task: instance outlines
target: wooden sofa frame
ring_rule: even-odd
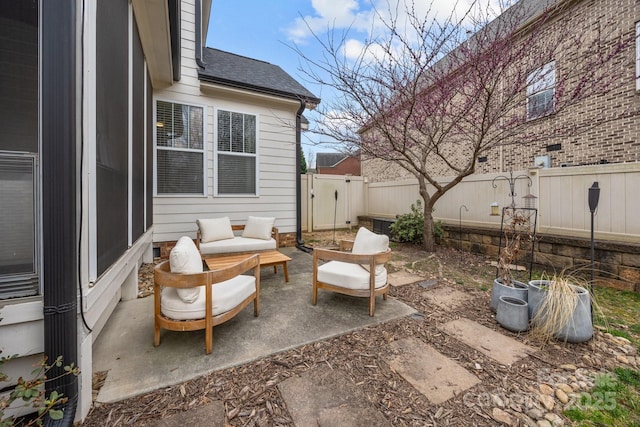
[[[154,346],[160,346],[160,328],[175,331],[186,331],[205,330],[205,349],[207,354],[212,353],[213,327],[231,319],[253,301],[254,309],[254,316],[258,317],[260,308],[260,273],[259,256],[256,254],[238,263],[223,269],[194,274],[181,274],[171,273],[169,261],[163,261],[155,267],[154,274]],[[164,316],[161,311],[161,291],[163,287],[184,288],[191,288],[199,286],[205,286],[206,303],[205,308],[205,318],[193,320],[177,320]],[[213,316],[212,311],[212,301],[214,297],[214,290],[216,284],[233,278],[252,269],[255,280],[256,291],[246,298],[238,305],[229,311]]]

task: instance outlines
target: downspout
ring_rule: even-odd
[[[41,93],[41,142],[42,258],[43,307],[44,329],[44,353],[50,363],[61,355],[63,365],[78,364],[77,342],[77,297],[78,271],[77,220],[78,216],[77,189],[78,176],[77,157],[77,51],[77,14],[76,3],[65,0],[42,0],[41,41],[42,48]],[[73,426],[78,400],[78,384],[76,375],[64,375],[63,367],[54,367],[47,375],[49,379],[45,385],[47,395],[54,391],[69,399],[57,407],[64,414],[60,420],[45,419],[45,426]]]
[[[296,175],[296,247],[299,249],[309,253],[312,252],[312,248],[305,246],[302,237],[302,211],[301,206],[302,202],[301,197],[302,197],[301,184],[301,158],[302,154],[301,139],[301,117],[306,107],[306,103],[305,99],[300,99],[300,107],[296,114],[296,167],[295,171]]]
[[[195,0],[195,61],[199,68],[204,69],[206,68],[206,64],[202,58],[202,9],[201,0]]]

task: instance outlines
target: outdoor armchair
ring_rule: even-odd
[[[182,237],[171,251],[170,261],[163,261],[155,267],[154,276],[154,346],[160,345],[160,330],[183,331],[205,330],[205,345],[206,355],[212,352],[213,327],[231,319],[253,301],[254,316],[259,316],[260,300],[260,267],[258,254],[248,255],[243,261],[225,268],[209,271],[203,271],[202,260],[194,243],[189,237]],[[253,269],[253,275],[241,274]]]
[[[318,289],[322,289],[352,296],[369,298],[369,315],[374,316],[376,296],[382,295],[386,301],[389,288],[387,276],[386,264],[391,257],[391,251],[388,246],[388,236],[373,233],[365,228],[360,228],[353,242],[344,240],[340,242],[339,250],[313,249],[313,290],[312,301],[313,305],[317,304]],[[329,261],[321,265],[321,261]]]

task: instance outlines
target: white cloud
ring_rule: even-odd
[[[434,0],[430,1],[418,0],[372,0],[368,1],[346,0],[310,0],[315,14],[296,18],[286,30],[289,40],[298,43],[303,43],[314,35],[321,36],[331,29],[338,30],[345,30],[349,28],[361,33],[370,39],[374,38],[386,29],[380,19],[389,20],[392,16],[397,18],[398,29],[407,26],[407,7],[413,7],[416,15],[420,17],[428,17],[441,22],[453,15],[453,20],[462,19],[472,6],[474,13],[490,13],[495,14],[500,12],[502,3],[511,3],[515,0],[459,0],[455,2],[448,0]]]

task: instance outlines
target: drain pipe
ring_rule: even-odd
[[[77,298],[78,270],[77,223],[78,214],[77,189],[78,176],[77,153],[77,114],[78,108],[76,75],[77,29],[77,14],[76,3],[65,0],[42,1],[42,98],[41,164],[42,168],[42,264],[44,336],[44,353],[50,363],[62,355],[63,365],[78,364],[77,341]],[[60,421],[45,417],[45,426],[73,426],[78,400],[78,384],[76,375],[64,375],[63,367],[54,367],[48,374],[49,379],[45,386],[47,396],[55,391],[69,400],[55,408],[64,413]]]
[[[295,171],[296,175],[296,247],[301,250],[310,253],[313,249],[304,245],[302,238],[302,211],[301,206],[302,202],[301,197],[302,197],[301,180],[301,158],[302,154],[301,139],[301,133],[302,121],[301,117],[306,107],[306,103],[305,99],[300,99],[300,107],[296,114],[296,167]]]

